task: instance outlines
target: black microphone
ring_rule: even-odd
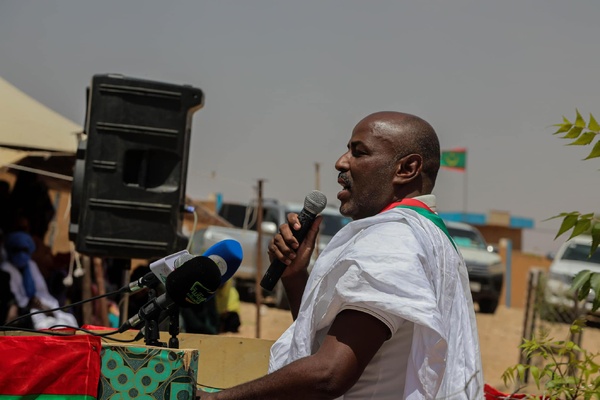
[[[301,227],[298,231],[293,230],[293,235],[299,243],[302,243],[317,215],[325,209],[327,202],[326,196],[320,191],[314,190],[305,197],[304,206],[299,215],[299,220]],[[270,265],[268,269],[260,283],[261,287],[272,292],[277,282],[281,277],[287,265],[276,258]]]
[[[132,317],[119,328],[119,332],[123,332],[129,329],[137,329],[145,320],[155,320],[159,318],[161,313],[170,311],[174,306],[187,307],[195,305],[199,305],[214,295],[221,283],[221,273],[219,267],[212,259],[202,256],[197,256],[187,261],[168,275],[165,284],[166,292],[160,296],[151,300],[139,309],[139,313]]]
[[[132,282],[120,289],[121,292],[130,293],[134,293],[142,289],[147,288],[153,288],[157,286],[157,285],[161,283],[158,277],[152,272],[149,272],[137,280]]]

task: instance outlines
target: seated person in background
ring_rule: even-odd
[[[217,312],[220,320],[220,332],[232,332],[236,333],[239,332],[240,320],[240,304],[239,295],[231,279],[225,282],[217,291],[215,295]]]
[[[48,310],[59,307],[58,301],[49,292],[45,281],[36,263],[30,258],[35,249],[35,245],[31,236],[27,233],[18,231],[8,234],[5,241],[6,259],[2,263],[0,269],[10,274],[10,289],[20,310],[20,314],[38,311]],[[64,325],[77,327],[78,323],[73,315],[57,309],[57,311],[42,313],[31,316],[32,325],[34,329],[46,329],[56,325]]]

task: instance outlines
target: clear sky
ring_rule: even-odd
[[[600,211],[600,160],[582,161],[592,147],[565,147],[566,142],[553,136],[551,125],[561,121],[562,115],[573,118],[577,107],[587,119],[590,112],[600,115],[600,2],[593,0],[572,2],[548,0],[460,1],[162,1],[0,0],[0,75],[21,90],[81,125],[85,116],[85,90],[94,74],[110,73],[200,87],[206,95],[205,107],[194,115],[186,194],[199,200],[219,191],[226,200],[245,201],[254,196],[257,180],[264,179],[264,196],[299,202],[316,186],[315,162],[320,164],[320,187],[331,204],[338,205],[335,161],[344,151],[352,129],[361,118],[374,111],[395,110],[417,114],[435,126],[443,149],[462,147],[468,148],[467,199],[463,189],[465,174],[442,170],[436,188],[439,210],[484,213],[495,209],[535,220],[536,230],[525,235],[525,249],[544,252],[557,249],[552,239],[558,223],[542,221],[562,211]]]

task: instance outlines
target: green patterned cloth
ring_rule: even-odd
[[[98,399],[108,400],[131,399],[172,399],[193,400],[195,396],[199,354],[197,350],[165,349],[150,347],[139,347],[104,344],[101,354],[102,363]]]

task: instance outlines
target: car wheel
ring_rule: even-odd
[[[481,313],[491,314],[495,313],[496,310],[498,305],[498,299],[483,299],[485,300],[481,300],[477,303],[479,304],[479,309]]]

